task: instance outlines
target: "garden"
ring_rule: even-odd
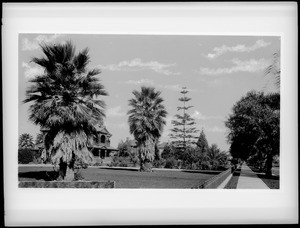
[[[209,145],[206,138],[203,127],[201,132],[197,128],[195,120],[188,112],[193,106],[187,104],[192,100],[188,95],[189,91],[186,87],[182,87],[176,114],[171,122],[173,126],[170,130],[169,143],[159,143],[166,124],[167,112],[161,92],[153,87],[142,86],[139,90],[132,90],[132,97],[128,102],[129,111],[127,111],[129,132],[134,139],[120,142],[116,151],[110,158],[110,162],[104,166],[102,158],[95,158],[91,151],[96,148],[95,143],[98,134],[96,126],[104,124],[106,104],[102,98],[109,95],[99,78],[100,69],[87,69],[87,65],[90,61],[87,48],[75,55],[75,46],[70,42],[57,45],[44,44],[39,45],[45,57],[37,58],[31,58],[33,62],[44,69],[44,74],[36,76],[29,80],[32,85],[27,89],[25,103],[30,103],[30,120],[41,127],[41,133],[37,135],[35,143],[32,136],[26,133],[19,136],[19,143],[18,160],[19,164],[40,164],[40,166],[19,166],[19,180],[42,181],[62,181],[69,182],[86,180],[115,181],[118,188],[194,188],[202,184],[211,177],[232,167],[231,158],[238,158],[248,162],[260,171],[264,169],[265,173],[272,176],[271,170],[274,156],[279,156],[279,117],[280,97],[279,93],[267,94],[260,92],[251,91],[233,106],[233,112],[224,125],[229,129],[228,140],[231,144],[230,151],[223,151],[215,144]],[[45,164],[50,166],[41,166]]]
[[[155,169],[151,172],[139,172],[138,169],[114,169],[107,167],[100,168],[98,167],[90,167],[81,171],[81,176],[83,176],[85,181],[115,181],[115,188],[171,188],[178,189],[191,188],[195,188],[200,185],[210,178],[218,174],[220,172],[204,172],[183,171],[173,170],[157,170]],[[53,171],[53,167],[37,166],[19,166],[19,181],[53,181],[57,176],[57,172]]]

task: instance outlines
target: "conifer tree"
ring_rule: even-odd
[[[187,112],[187,111],[194,106],[187,106],[187,102],[188,102],[192,99],[186,96],[188,92],[187,87],[183,87],[181,91],[179,92],[184,95],[178,99],[179,101],[183,103],[182,106],[177,107],[177,111],[178,111],[182,110],[182,114],[176,114],[175,116],[177,120],[173,120],[172,123],[174,127],[171,131],[170,138],[174,140],[173,142],[177,148],[181,150],[183,152],[185,152],[187,147],[192,145],[196,143],[195,140],[198,138],[194,136],[198,131],[195,126],[195,121]]]
[[[209,148],[207,139],[206,138],[205,134],[203,130],[203,128],[198,139],[197,144],[198,147],[201,153],[203,153],[207,152],[208,148]]]

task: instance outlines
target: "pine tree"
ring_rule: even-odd
[[[185,88],[187,87],[183,87],[180,93],[184,95],[178,99],[184,105],[177,107],[177,111],[183,110],[181,111],[183,111],[182,115],[178,114],[175,115],[175,116],[177,120],[173,120],[172,123],[174,127],[171,131],[170,138],[175,140],[173,142],[176,146],[179,149],[183,152],[185,152],[188,146],[190,146],[196,143],[195,140],[198,138],[194,136],[198,131],[195,126],[195,121],[187,112],[187,111],[194,106],[187,106],[186,102],[188,102],[192,99],[186,96],[187,92],[189,91]]]
[[[208,143],[208,142],[204,133],[203,128],[198,139],[197,144],[198,148],[199,148],[201,153],[203,153],[207,152],[208,148],[209,148]]]

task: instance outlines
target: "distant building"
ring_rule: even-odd
[[[99,157],[103,159],[112,155],[119,150],[110,146],[110,139],[112,135],[109,133],[105,126],[102,126],[98,125],[97,127],[96,125],[97,135],[91,142],[90,142],[88,147],[94,156],[95,157]],[[44,128],[42,128],[41,131],[44,135],[49,131],[48,129]],[[43,146],[39,144],[39,145],[36,146],[40,148],[43,147]]]
[[[94,156],[102,158],[109,157],[113,154],[119,150],[110,146],[110,139],[112,135],[109,133],[105,126],[96,126],[97,133],[97,137],[95,138],[94,139],[90,146],[90,148]]]

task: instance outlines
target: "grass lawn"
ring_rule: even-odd
[[[190,172],[171,170],[155,170],[152,172],[140,172],[136,170],[107,169],[96,167],[84,169],[81,173],[85,180],[90,181],[94,180],[102,181],[108,180],[115,181],[116,188],[173,188],[177,189],[188,188],[192,188],[197,186],[201,184],[206,180],[218,174],[218,172]],[[50,180],[55,176],[55,172],[53,172],[53,167],[37,166],[19,166],[19,180],[22,181],[37,180],[41,181]]]
[[[266,177],[264,173],[262,173],[258,170],[253,167],[248,166],[252,169],[252,171],[256,172],[256,175],[271,189],[279,189],[279,167],[273,167],[272,170],[273,176],[271,177]]]
[[[224,188],[225,189],[235,189],[237,188],[238,180],[240,175],[241,169],[239,168],[240,169],[235,169],[237,170],[233,172],[235,173],[233,173],[231,178]]]

